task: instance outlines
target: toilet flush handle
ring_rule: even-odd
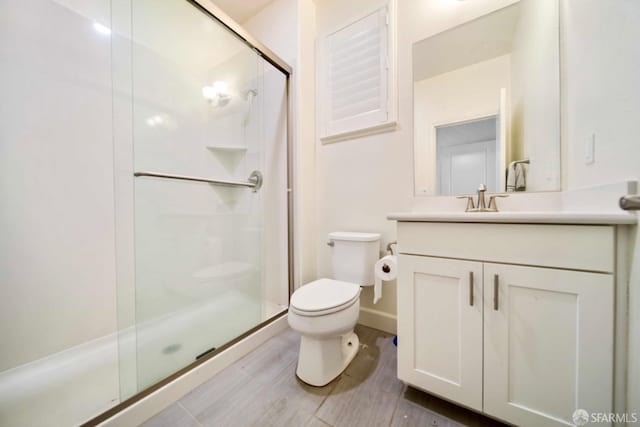
[[[333,247],[335,246],[335,242],[333,240],[329,240],[327,243],[328,246]]]

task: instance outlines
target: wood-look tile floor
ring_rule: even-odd
[[[261,346],[143,424],[147,427],[186,427],[205,426],[226,427],[259,426],[323,427],[330,426],[366,427],[381,426],[425,426],[454,427],[505,426],[500,423],[407,386],[396,378],[396,349],[389,334],[359,325],[355,329],[360,339],[360,352],[344,373],[324,387],[311,387],[298,380],[295,374],[299,344],[299,335],[289,329],[270,339]]]

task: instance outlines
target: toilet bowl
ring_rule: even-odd
[[[373,266],[379,254],[379,234],[338,232],[329,234],[333,258],[333,275],[335,279],[323,278],[304,285],[294,292],[291,298],[288,319],[291,328],[301,334],[301,339],[296,376],[306,383],[315,386],[324,386],[343,372],[356,355],[359,347],[359,339],[353,331],[358,319],[360,305],[359,298],[362,285],[368,286],[373,284]]]
[[[359,316],[359,302],[360,286],[351,283],[335,281],[330,279],[321,279],[304,286],[292,296],[288,318],[291,328],[302,335],[297,369],[296,373],[299,378],[310,385],[323,386],[339,375],[355,357],[359,343],[358,337],[353,331]]]

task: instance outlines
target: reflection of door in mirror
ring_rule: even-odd
[[[438,195],[473,194],[480,183],[485,183],[488,191],[493,192],[499,191],[499,172],[497,159],[499,150],[499,144],[497,128],[497,116],[490,117],[466,122],[450,124],[436,127],[435,132],[438,174],[437,179]]]
[[[492,180],[496,184],[491,185],[485,180],[469,183],[470,189],[459,192],[453,189],[444,192],[437,182],[443,173],[456,171],[439,171],[437,134],[436,129],[453,124],[470,124],[464,128],[470,134],[481,129],[480,124],[470,125],[480,119],[494,118],[490,126],[492,134],[491,139],[495,142],[497,138],[496,125],[496,115],[501,111],[501,94],[504,88],[509,87],[509,56],[498,57],[414,82],[414,112],[415,116],[414,135],[416,159],[416,187],[418,194],[432,194],[449,195],[474,192],[482,182],[494,191],[504,187],[500,178]],[[492,176],[496,175],[498,169],[502,169],[504,150],[499,147],[492,152],[502,158],[493,158]],[[470,139],[475,142],[483,141],[484,133]],[[474,171],[473,176],[485,176],[481,171]],[[468,172],[462,180],[470,179],[472,171]]]

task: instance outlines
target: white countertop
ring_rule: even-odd
[[[395,212],[387,215],[387,219],[391,220],[413,222],[448,222],[471,223],[514,223],[581,224],[614,225],[637,224],[637,215],[622,211],[605,213],[558,211],[546,212],[520,212],[496,212],[484,213],[462,212]]]

